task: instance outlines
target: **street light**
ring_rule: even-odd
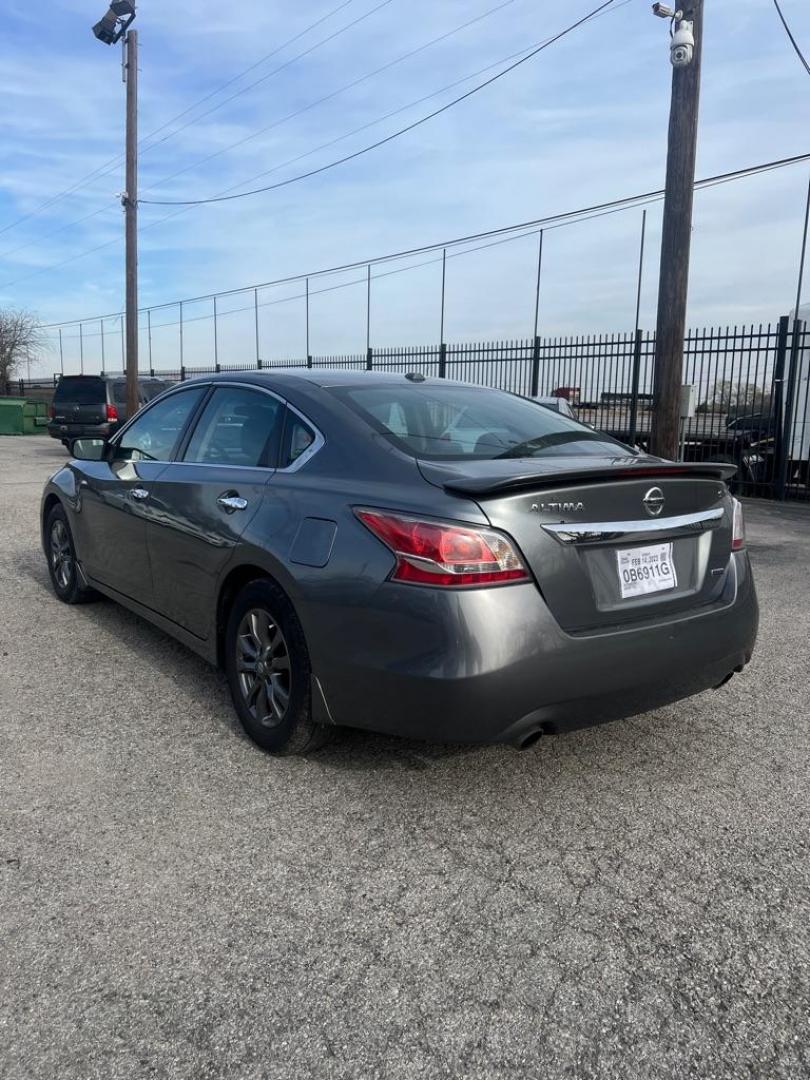
[[[126,33],[136,14],[134,6],[129,0],[113,0],[108,11],[93,28],[93,32],[97,39],[103,43],[109,45],[117,44]]]
[[[130,28],[137,14],[133,0],[112,0],[108,11],[93,28],[94,35],[102,44],[113,45],[123,39],[125,52],[126,112],[126,189],[121,197],[125,213],[126,267],[126,359],[127,410],[129,417],[135,416],[139,406],[138,383],[138,310],[137,221],[138,187],[137,156],[138,143],[137,122],[138,32]]]

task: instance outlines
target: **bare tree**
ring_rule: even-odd
[[[47,346],[45,336],[36,317],[31,313],[23,310],[7,309],[0,309],[0,393],[7,393],[10,380],[20,372],[22,365],[38,363]]]
[[[717,381],[709,396],[698,408],[700,412],[722,412],[730,415],[743,414],[750,414],[754,412],[766,412],[770,410],[770,397],[759,387],[752,383],[727,381]]]

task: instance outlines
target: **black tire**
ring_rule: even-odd
[[[77,565],[75,547],[71,531],[65,511],[61,505],[56,505],[50,511],[46,519],[44,533],[45,549],[52,586],[58,599],[67,604],[78,604],[92,602],[98,598],[98,593],[82,585]]]
[[[235,709],[245,730],[252,740],[269,753],[280,756],[287,756],[314,751],[328,740],[329,730],[313,720],[311,700],[311,669],[308,651],[302,628],[290,601],[281,589],[270,580],[258,580],[247,584],[236,597],[229,614],[225,636],[225,667]]]

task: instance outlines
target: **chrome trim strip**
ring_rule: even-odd
[[[185,465],[206,468],[224,468],[284,475],[298,471],[322,449],[326,440],[319,428],[303,413],[278,393],[268,387],[249,382],[244,382],[234,379],[203,381],[203,376],[198,379],[189,380],[172,387],[166,392],[153,399],[118,431],[109,444],[114,445],[119,441],[130,425],[155,403],[194,386],[201,386],[213,388],[228,387],[258,391],[272,397],[299,417],[313,432],[315,436],[313,443],[290,465],[283,469],[266,466],[246,466],[221,463],[193,462],[182,459],[176,459],[166,462],[149,459],[149,464]]]
[[[563,544],[601,543],[652,534],[661,533],[669,535],[681,533],[686,534],[700,534],[707,528],[715,528],[726,512],[722,507],[713,510],[661,519],[591,523],[575,523],[543,524],[542,528]]]

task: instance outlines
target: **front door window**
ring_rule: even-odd
[[[136,419],[116,444],[115,459],[127,461],[170,461],[192,412],[206,391],[207,387],[199,386],[173,394],[151,407]]]

